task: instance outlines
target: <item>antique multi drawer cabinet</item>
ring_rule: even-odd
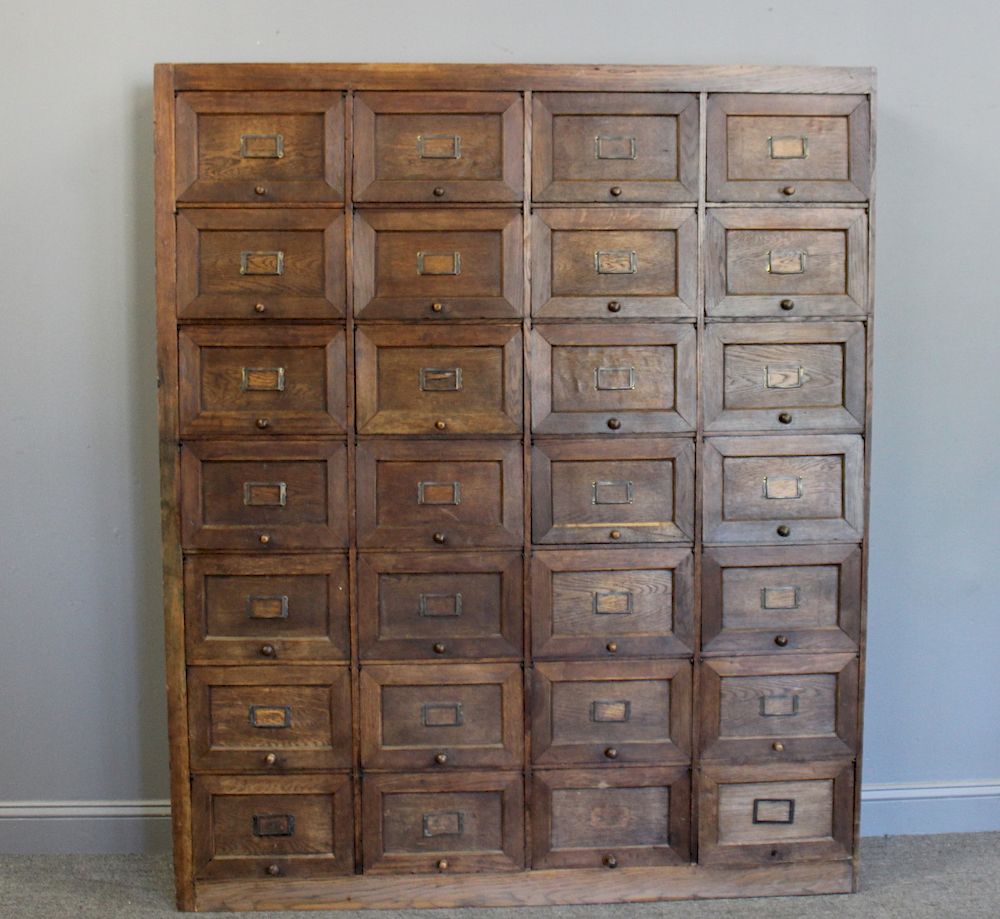
[[[156,72],[158,310],[163,530],[176,879],[180,907],[197,910],[543,904],[850,891],[856,885],[871,367],[873,72],[831,68],[409,65],[160,65]]]

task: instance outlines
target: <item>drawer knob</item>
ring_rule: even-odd
[[[446,537],[444,533],[437,532],[433,534],[433,541],[438,544],[444,544],[446,541]]]
[[[618,530],[612,530],[609,535],[611,539],[616,540],[621,539],[621,532]]]
[[[783,412],[778,415],[778,421],[783,424],[790,424],[793,419],[791,414],[787,412]]]
[[[270,423],[268,418],[258,418],[256,421],[256,427],[262,430],[268,428]]]
[[[267,765],[272,766],[277,763],[277,758],[276,754],[272,752],[267,754],[264,758],[264,763]]]
[[[618,644],[613,641],[607,643],[606,648],[608,652],[613,654],[618,652]]]
[[[610,854],[604,856],[602,860],[603,865],[608,868],[612,869],[618,867],[618,860],[614,855]]]
[[[607,309],[611,312],[615,313],[620,312],[621,308],[621,304],[618,300],[613,300],[607,303]]]
[[[617,197],[621,196],[622,192],[622,188],[619,186],[612,186],[609,191],[613,197]]]
[[[446,651],[446,647],[444,643],[438,642],[433,645],[433,649],[434,653],[439,654],[444,654]]]
[[[794,307],[794,301],[790,299],[782,299],[779,304],[782,309],[788,311],[792,310]]]
[[[266,546],[270,544],[271,539],[270,535],[265,533],[261,533],[258,538],[258,542],[262,545]]]
[[[790,536],[791,530],[789,526],[785,525],[781,525],[777,527],[776,533],[781,537],[786,537]]]
[[[272,877],[276,877],[281,875],[281,868],[276,864],[269,864],[266,869],[266,873]]]
[[[260,650],[261,655],[267,657],[276,657],[276,649],[274,645],[270,644],[264,644]]]
[[[433,195],[436,197],[443,197],[445,194],[445,187],[438,186],[433,188]]]
[[[444,420],[438,420],[434,422],[434,427],[438,430],[444,430],[448,427]]]
[[[432,312],[439,313],[443,311],[443,304],[439,302],[434,302],[431,306]]]
[[[604,754],[606,758],[611,759],[617,759],[618,755],[617,748],[610,747],[605,749]]]
[[[772,745],[772,749],[776,752],[782,752],[786,749],[783,743],[779,741],[775,741]]]
[[[259,302],[255,304],[254,309],[258,314],[262,314],[266,311],[266,307],[264,303]]]
[[[261,196],[266,194],[267,190],[265,186],[261,185],[257,185],[254,190],[256,194]]]
[[[775,638],[774,643],[780,647],[784,647],[788,645],[789,640],[787,636],[778,634]]]
[[[448,759],[447,754],[443,753],[437,753],[434,758],[434,762],[439,765],[443,765],[447,763]]]
[[[619,430],[621,427],[621,421],[616,418],[610,418],[607,422],[608,428],[612,430]]]
[[[448,860],[444,859],[440,859],[436,864],[438,870],[443,871],[447,870],[449,866]]]
[[[790,185],[788,186],[784,186],[781,190],[782,194],[786,196],[793,196],[796,192],[795,186]]]

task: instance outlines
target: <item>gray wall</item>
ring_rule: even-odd
[[[1000,6],[994,2],[735,0],[404,2],[140,0],[6,0],[0,42],[3,139],[0,143],[0,580],[0,847],[109,849],[160,845],[167,780],[159,579],[154,366],[151,75],[154,61],[412,60],[526,62],[874,64],[880,71],[878,314],[865,818],[868,833],[1000,828],[999,609],[993,591],[1000,554],[997,385],[1000,314],[996,282],[1000,131],[996,97]]]

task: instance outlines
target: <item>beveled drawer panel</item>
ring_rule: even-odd
[[[864,210],[849,208],[806,209],[758,208],[710,209],[706,218],[706,314],[710,317],[752,317],[785,318],[830,316],[858,317],[867,314],[867,219]]]
[[[698,97],[692,93],[651,93],[543,92],[533,94],[533,197],[535,201],[572,202],[692,201],[698,198],[698,164],[699,130]]]
[[[755,765],[706,765],[701,774],[699,800],[699,862],[708,865],[739,864],[778,864],[783,862],[850,856],[854,822],[854,763],[842,760],[815,763]]]
[[[522,430],[523,405],[522,384],[522,340],[520,326],[496,325],[470,327],[434,328],[394,325],[358,329],[356,335],[357,427],[360,434],[517,434]]]
[[[710,94],[708,103],[707,124],[707,192],[710,201],[742,201],[765,202],[792,201],[864,201],[869,194],[871,167],[868,100],[864,95]]]
[[[611,765],[635,763],[676,763],[690,760],[691,690],[691,663],[686,660],[645,662],[537,662],[534,666],[532,698],[532,759],[538,765]]]
[[[347,660],[350,656],[348,627],[349,589],[347,556],[327,554],[320,556],[290,556],[250,557],[230,555],[200,555],[184,559],[186,644],[189,663],[321,660]]]
[[[794,435],[783,437],[714,437],[706,439],[704,453],[704,538],[706,543],[783,543],[837,541],[860,541],[864,530],[863,439],[856,435]]]
[[[705,551],[702,561],[702,639],[704,655],[856,651],[859,638],[861,606],[861,550],[856,546],[718,548]]]
[[[523,476],[521,447],[517,441],[460,441],[418,442],[370,440],[358,444],[358,540],[362,547],[436,548],[463,547],[519,547],[523,541]]]
[[[521,211],[494,208],[490,209],[412,210],[366,210],[354,214],[354,313],[363,319],[445,320],[451,318],[515,318],[523,315],[524,281]]]
[[[464,873],[518,870],[524,866],[524,825],[523,782],[519,773],[473,772],[443,775],[365,775],[363,782],[363,842],[366,873]]]
[[[520,94],[505,92],[361,92],[354,96],[354,200],[364,202],[519,201],[523,196],[523,104]]]
[[[177,313],[180,319],[324,319],[344,317],[346,295],[345,283],[344,214],[327,209],[189,209],[177,214]]]
[[[609,868],[682,864],[690,861],[690,769],[684,765],[667,768],[633,768],[615,771],[578,769],[560,770],[537,770],[533,773],[531,789],[532,868]]]
[[[542,544],[675,542],[693,539],[693,512],[694,444],[689,440],[677,438],[625,438],[612,440],[538,441],[534,447],[532,465],[533,542]]]
[[[200,326],[181,328],[179,336],[181,434],[188,437],[203,434],[343,434],[346,426],[346,377],[344,330],[327,327],[262,327]]]
[[[614,657],[654,657],[692,654],[694,638],[693,581],[693,556],[689,549],[662,548],[609,551],[587,549],[535,551],[532,558],[532,639],[535,658]]]
[[[697,216],[692,208],[561,208],[535,210],[532,219],[532,315],[546,319],[603,319],[656,318],[694,319],[697,314]]]
[[[833,431],[861,431],[865,423],[865,329],[862,323],[809,323],[712,323],[705,329],[704,366],[705,427],[710,432],[740,431],[755,432],[810,430]]]
[[[252,549],[261,550],[338,548],[347,546],[347,511],[346,448],[343,442],[272,441],[261,443],[211,441],[186,443],[181,447],[182,504],[182,537],[185,548],[206,549]]]
[[[182,92],[176,96],[176,159],[177,199],[183,202],[331,202],[344,200],[344,101],[340,92]]]
[[[361,672],[361,758],[364,769],[449,769],[467,767],[520,768],[523,742],[522,671],[518,664],[478,664],[421,665],[366,665]]]
[[[354,822],[352,783],[350,775],[329,774],[301,776],[195,776],[192,786],[193,853],[195,876],[201,879],[247,878],[265,880],[271,878],[316,878],[354,873]]]
[[[705,660],[702,664],[699,680],[701,708],[701,759],[735,762],[777,762],[849,756],[856,751],[858,683],[858,663],[855,654],[832,655],[799,655]]]
[[[458,658],[522,658],[522,563],[520,554],[493,552],[433,554],[419,553],[364,553],[358,559],[358,602],[360,656],[368,660],[448,660]]]
[[[696,423],[696,336],[693,326],[673,324],[608,325],[574,324],[536,325],[531,335],[533,432],[544,434],[564,434],[667,433],[695,430]]]
[[[312,770],[347,769],[352,765],[351,699],[348,667],[321,666],[191,667],[188,672],[189,718],[192,770],[267,772],[281,770]]]

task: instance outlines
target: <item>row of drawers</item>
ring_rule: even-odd
[[[353,95],[353,200],[372,202],[510,202],[524,198],[524,100],[517,92],[364,92]],[[186,92],[176,97],[177,196],[180,202],[337,202],[345,198],[345,96],[332,92],[232,93]],[[536,201],[569,202],[698,201],[700,101],[693,93],[535,93],[531,106],[532,197]],[[710,201],[863,201],[868,195],[871,172],[867,97],[857,95],[710,94],[707,109],[707,194]]]
[[[353,310],[360,320],[514,319],[525,314],[521,211],[494,209],[366,209],[353,215]],[[694,319],[698,314],[698,216],[694,208],[538,208],[531,217],[531,314],[542,319]],[[179,319],[318,319],[342,317],[345,312],[345,215],[339,211],[308,209],[198,209],[182,211],[177,218],[177,310]],[[705,216],[705,313],[710,317],[861,317],[867,313],[867,216],[860,208],[711,208]]]
[[[368,774],[360,781],[363,872],[458,873],[522,870],[528,860],[531,868],[607,868],[683,864],[691,861],[691,770],[685,765],[609,770],[536,770],[526,784],[520,773]],[[355,873],[354,781],[346,774],[263,777],[201,775],[193,779],[195,872],[200,878],[277,877],[320,877]],[[768,766],[706,764],[697,774],[699,864],[757,865],[823,858],[843,858],[850,854],[853,825],[854,764],[849,760]],[[532,842],[526,861],[525,831]]]

